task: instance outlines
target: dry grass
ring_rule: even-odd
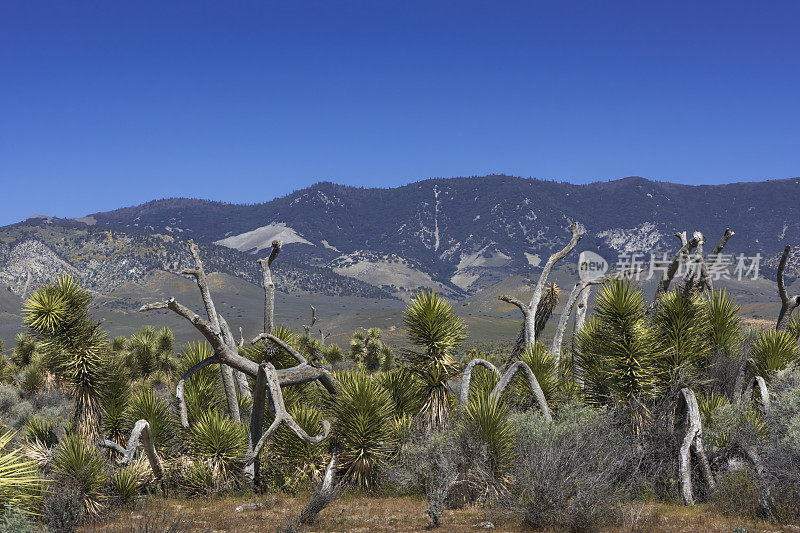
[[[175,525],[175,520],[182,516],[182,523],[173,531],[200,532],[270,532],[296,518],[306,499],[285,496],[273,497],[254,497],[203,499],[166,499],[150,498],[139,501],[135,506],[116,511],[102,521],[84,526],[79,532],[143,532],[145,523],[149,521],[151,525],[147,531],[159,531],[152,524]],[[302,531],[380,532],[408,531],[424,531],[430,522],[425,513],[426,503],[422,497],[368,497],[361,495],[348,495],[337,501],[323,511],[314,525]],[[724,517],[708,507],[700,505],[693,508],[676,505],[657,504],[645,507],[640,513],[637,507],[631,506],[632,515],[626,507],[623,512],[626,517],[622,526],[603,530],[611,532],[692,532],[696,531],[730,533],[739,525],[749,533],[782,530],[778,525]],[[447,510],[442,517],[439,531],[456,532],[477,531],[477,524],[487,520],[486,512],[480,507],[473,506],[458,510]],[[520,531],[529,530],[521,523],[514,521],[495,521],[496,531]],[[236,507],[246,503],[261,503],[260,508],[235,513]]]

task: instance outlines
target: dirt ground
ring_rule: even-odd
[[[208,532],[274,532],[295,518],[306,499],[283,496],[233,497],[209,499],[175,499],[147,498],[130,507],[116,510],[102,520],[82,527],[81,532],[121,532],[154,533],[167,531]],[[303,531],[368,532],[423,531],[431,523],[424,511],[427,505],[422,497],[368,497],[361,495],[349,495],[335,502],[320,514],[316,523]],[[625,522],[617,527],[601,530],[612,532],[735,532],[791,531],[800,533],[800,527],[774,525],[764,522],[726,517],[703,505],[689,508],[683,506],[658,504],[645,506],[631,504],[624,508]],[[439,532],[459,532],[484,530],[489,520],[497,531],[533,531],[519,520],[507,520],[500,516],[489,516],[484,508],[471,506],[463,509],[446,511],[441,519]],[[237,513],[236,508],[244,504],[256,504]]]

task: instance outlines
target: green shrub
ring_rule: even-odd
[[[573,530],[592,530],[617,520],[612,508],[618,498],[628,490],[635,456],[628,439],[617,427],[607,412],[574,405],[564,405],[557,419],[550,424],[537,412],[532,411],[512,417],[512,424],[517,429],[516,454],[510,488],[500,499],[504,507],[518,515],[530,526],[536,528],[552,527]]]

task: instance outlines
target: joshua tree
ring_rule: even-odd
[[[431,291],[422,291],[413,297],[404,313],[404,322],[410,339],[413,344],[423,349],[423,352],[409,351],[404,356],[410,369],[419,379],[423,385],[424,404],[419,414],[419,419],[423,427],[429,431],[436,431],[444,427],[448,418],[447,382],[458,373],[458,366],[453,353],[461,344],[466,337],[465,327],[462,321],[454,312],[452,306],[436,293]]]
[[[92,297],[70,277],[62,276],[52,285],[43,286],[26,300],[24,310],[24,323],[36,337],[58,379],[66,384],[75,401],[74,421],[79,433],[90,442],[95,442],[99,437],[101,410],[100,401],[105,382],[105,372],[109,359],[108,344],[104,333],[97,323],[93,322],[87,309]]]
[[[365,333],[359,330],[354,333],[351,340],[351,357],[359,366],[363,366],[368,372],[375,372],[381,369],[388,370],[392,362],[392,355],[391,348],[387,345],[383,343],[381,339],[382,333],[379,328],[371,328]]]

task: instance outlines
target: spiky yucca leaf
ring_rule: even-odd
[[[248,434],[246,428],[216,411],[204,413],[188,430],[189,450],[192,455],[210,465],[214,476],[222,480],[228,480],[241,470],[242,461],[248,450]]]
[[[35,415],[26,420],[24,435],[25,439],[32,442],[37,440],[49,448],[55,444],[56,440],[55,432],[56,424],[56,420]]]
[[[535,318],[535,339],[539,337],[559,301],[560,290],[555,282],[553,282],[546,286],[539,303]]]
[[[798,351],[797,342],[792,333],[786,330],[777,330],[771,329],[762,331],[757,338],[751,349],[751,357],[754,362],[756,375],[762,375],[768,382],[775,373],[786,368],[789,364],[798,361]]]
[[[20,454],[26,460],[34,462],[41,471],[48,468],[52,461],[54,452],[53,448],[49,447],[37,439],[35,440],[27,440],[20,448]]]
[[[470,400],[464,410],[464,423],[468,431],[474,432],[488,448],[491,467],[494,473],[498,478],[502,478],[505,472],[511,465],[514,455],[514,431],[509,419],[509,411],[502,399],[484,394],[476,394]]]
[[[713,416],[716,411],[730,403],[727,397],[721,394],[711,391],[700,393],[697,397],[698,405],[702,421],[704,427],[710,425]]]
[[[40,504],[43,493],[43,484],[34,461],[24,459],[21,455],[21,449],[8,450],[15,434],[11,432],[0,432],[0,509],[17,508],[26,513],[34,513]]]
[[[132,502],[140,493],[140,484],[137,476],[130,467],[123,467],[116,470],[110,477],[110,485],[113,494],[120,503],[124,504]]]
[[[336,376],[340,384],[340,389],[337,395],[330,399],[329,409],[335,421],[334,430],[334,437],[340,448],[340,467],[346,479],[363,488],[370,489],[375,486],[379,470],[386,460],[391,446],[393,411],[391,397],[378,381],[363,372],[338,372]]]
[[[23,367],[29,365],[37,350],[36,340],[28,334],[22,333],[18,333],[15,337],[16,346],[14,348],[12,354],[12,359],[16,365]]]
[[[107,380],[107,386],[101,401],[103,412],[101,423],[102,432],[105,437],[119,444],[123,444],[127,441],[129,429],[125,414],[130,398],[130,387],[131,377],[130,372],[124,365],[120,358],[115,358],[114,362],[109,365],[109,372]]]
[[[708,312],[706,304],[702,297],[693,293],[687,293],[680,289],[676,289],[661,296],[657,311],[653,321],[656,331],[666,348],[660,355],[658,360],[662,373],[661,379],[677,388],[687,386],[691,387],[695,385],[707,367],[712,348],[707,336],[710,329]]]
[[[661,340],[645,319],[641,291],[628,280],[612,280],[603,284],[595,302],[595,313],[577,334],[575,340],[576,372],[582,375],[587,399],[593,404],[614,403],[624,404],[633,399],[649,398],[655,396],[659,374],[658,357],[661,351]]]
[[[706,302],[709,325],[709,341],[715,349],[730,353],[741,343],[741,322],[739,316],[739,306],[735,304],[733,297],[725,289],[714,289],[708,294]]]
[[[43,370],[40,365],[29,365],[25,370],[21,379],[19,385],[25,395],[30,396],[41,390],[44,387],[45,381]]]
[[[99,437],[100,399],[105,383],[105,368],[108,361],[109,351],[105,335],[96,322],[92,321],[87,309],[92,296],[70,277],[62,276],[53,284],[42,287],[27,299],[23,311],[25,325],[36,335],[43,350],[47,355],[48,365],[54,372],[58,380],[66,384],[75,400],[75,416],[77,429],[87,440],[94,441]]]
[[[536,377],[548,403],[551,404],[557,399],[559,391],[559,383],[558,372],[556,366],[555,359],[549,351],[542,343],[536,342],[535,344],[526,346],[518,358],[527,364],[531,369]],[[531,406],[533,401],[533,392],[530,388],[529,382],[521,373],[514,377],[517,394],[523,398],[528,398]]]
[[[168,454],[177,430],[177,422],[173,411],[166,400],[157,396],[151,389],[140,387],[132,396],[125,412],[126,431],[128,435],[138,420],[144,419],[149,423],[155,447],[162,454]]]
[[[424,352],[408,351],[404,356],[408,369],[422,382],[424,402],[419,415],[423,427],[429,430],[437,430],[443,428],[448,418],[448,403],[447,381],[459,373],[459,366],[453,356],[454,350],[461,345],[466,336],[465,327],[462,321],[454,312],[452,306],[434,291],[422,291],[414,296],[404,312],[404,322],[411,342],[417,346],[423,348]]]
[[[242,355],[257,363],[271,363],[277,369],[285,369],[297,365],[296,359],[286,351],[267,341],[253,345],[247,345],[241,349]],[[271,334],[296,349],[300,348],[300,338],[292,332],[290,328],[281,325],[274,328]]]
[[[201,459],[197,459],[190,462],[188,466],[182,473],[181,485],[182,485],[187,494],[196,496],[212,494],[220,491],[220,484],[215,477],[212,467]]]
[[[60,442],[52,462],[54,478],[59,482],[73,484],[82,492],[84,510],[88,515],[96,516],[105,508],[106,500],[104,489],[108,476],[104,459],[96,448],[86,443],[80,435],[72,434]]]
[[[189,423],[191,425],[205,413],[214,410],[225,409],[224,405],[225,400],[222,394],[220,384],[220,374],[219,365],[210,365],[194,373],[185,384],[184,395]],[[176,371],[176,375],[180,376],[195,365],[214,354],[213,350],[209,344],[197,342],[184,345],[180,353]]]
[[[800,337],[800,315],[795,315],[791,317],[786,329],[794,337],[797,341]]]
[[[325,469],[328,458],[326,451],[327,443],[319,443],[315,445],[311,445],[301,440],[288,426],[282,424],[271,439],[270,447],[281,462],[287,466],[289,470],[294,472],[294,477],[296,482],[318,481]],[[303,430],[310,435],[318,435],[322,428],[322,412],[311,405],[296,405],[290,412],[291,416]]]
[[[419,383],[411,372],[403,367],[398,367],[388,371],[377,375],[376,378],[380,384],[389,394],[392,400],[395,412],[399,416],[407,415],[416,416],[419,412],[422,405],[422,392]]]

